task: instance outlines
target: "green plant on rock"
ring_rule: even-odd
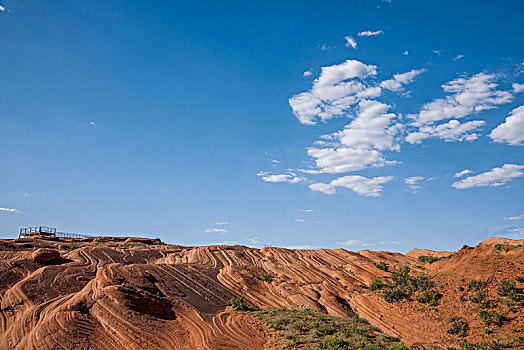
[[[496,311],[490,310],[481,310],[479,313],[480,318],[485,322],[487,326],[495,325],[500,327],[504,322],[505,321],[505,317]]]
[[[376,290],[381,289],[386,286],[386,285],[380,277],[378,278],[377,278],[372,282],[370,284],[368,288],[370,291],[374,291]]]
[[[453,317],[450,321],[451,325],[447,332],[450,334],[458,335],[463,337],[466,336],[469,330],[469,327],[466,321],[462,319],[457,317]]]
[[[262,273],[260,274],[260,278],[263,282],[264,281],[268,283],[271,283],[273,279],[271,275],[272,274],[266,273]]]
[[[497,293],[502,296],[506,296],[513,300],[518,302],[518,301],[522,300],[523,296],[522,295],[516,287],[516,282],[505,279],[506,280],[500,280],[498,284]]]
[[[435,290],[429,289],[431,290],[426,290],[420,295],[419,295],[417,299],[419,302],[427,304],[431,306],[437,306],[438,302],[442,295],[437,291]]]
[[[238,298],[231,298],[226,304],[226,306],[231,306],[234,310],[243,311],[253,311],[258,309],[258,308],[254,306],[248,305],[244,298],[240,297]]]
[[[375,263],[375,265],[377,268],[382,270],[388,272],[389,268],[389,264],[388,264],[385,262],[378,262],[380,263]]]
[[[348,342],[342,338],[336,337],[332,337],[334,338],[328,338],[323,341],[320,345],[319,348],[324,349],[347,349],[348,345]]]

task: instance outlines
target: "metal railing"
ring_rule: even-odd
[[[96,237],[82,234],[72,233],[61,232],[57,232],[55,228],[40,226],[36,226],[38,227],[34,227],[22,228],[20,229],[19,238],[29,237],[36,236],[42,236],[59,237],[75,239],[84,239],[90,237]]]

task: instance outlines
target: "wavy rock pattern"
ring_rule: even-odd
[[[94,239],[77,242],[79,248],[69,251],[69,242],[36,238],[0,241],[0,349],[265,349],[267,341],[267,334],[263,325],[253,318],[225,309],[226,300],[240,295],[254,305],[296,308],[304,307],[340,316],[349,316],[355,311],[389,334],[402,337],[408,343],[433,343],[443,340],[446,327],[417,312],[408,304],[388,304],[376,294],[365,292],[365,286],[386,273],[375,266],[376,262],[384,261],[390,264],[419,264],[417,259],[397,253],[364,251],[352,252],[341,249],[329,250],[292,250],[277,248],[256,249],[240,246],[183,247],[168,245],[152,245],[148,239],[119,239],[106,242]],[[487,241],[477,247],[478,254],[463,249],[450,259],[425,267],[444,280],[457,279],[456,271],[461,268],[468,277],[468,264],[473,269],[484,263],[482,259],[487,259],[497,241]],[[273,275],[272,283],[263,282],[259,277],[262,272]],[[518,255],[507,259],[518,261]],[[486,277],[493,272],[485,270]],[[518,268],[522,272],[522,259]],[[60,253],[58,259],[53,250]],[[518,251],[507,254],[522,254]]]

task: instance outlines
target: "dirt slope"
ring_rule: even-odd
[[[495,339],[508,339],[508,344],[516,348],[515,333],[524,332],[521,303],[516,303],[502,326],[487,334],[478,314],[478,307],[468,300],[468,283],[474,279],[484,279],[490,298],[497,298],[496,288],[499,280],[524,277],[524,248],[496,249],[496,245],[522,246],[524,240],[489,239],[474,248],[464,248],[448,259],[422,265],[416,257],[387,252],[332,250],[291,250],[279,248],[256,249],[240,246],[185,247],[169,245],[155,245],[148,239],[83,240],[72,244],[65,240],[34,239],[0,240],[0,349],[263,349],[268,347],[268,333],[264,325],[254,318],[224,308],[230,298],[241,296],[254,305],[264,307],[306,308],[339,316],[348,316],[356,312],[390,335],[399,336],[408,344],[456,344],[462,341],[480,342]],[[375,266],[379,262],[386,262],[392,269],[409,263],[413,273],[428,272],[442,297],[438,306],[428,307],[412,298],[395,303],[387,303],[378,292],[370,292],[366,287],[378,277],[391,274]],[[458,314],[467,321],[470,329],[467,336],[459,338],[447,333],[450,318]],[[259,277],[262,272],[272,275],[272,282],[264,282]],[[500,300],[495,308],[503,313],[505,307]],[[524,287],[519,281],[517,287]]]

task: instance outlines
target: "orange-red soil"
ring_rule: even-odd
[[[153,245],[149,239],[88,239],[75,242],[78,248],[72,250],[69,241],[43,238],[0,240],[0,349],[267,349],[269,333],[258,320],[224,307],[230,298],[241,296],[254,305],[262,307],[273,306],[292,308],[304,307],[338,316],[349,316],[356,312],[390,335],[399,336],[408,344],[440,344],[446,347],[463,341],[480,342],[496,339],[506,340],[516,349],[515,337],[524,333],[522,307],[519,303],[509,312],[500,300],[495,309],[507,315],[507,320],[491,334],[485,334],[486,327],[479,318],[479,307],[468,299],[467,288],[471,280],[486,280],[490,298],[497,299],[496,287],[499,280],[524,277],[524,249],[496,250],[495,244],[523,245],[524,241],[490,238],[474,248],[465,247],[448,259],[429,264],[421,264],[416,257],[423,255],[446,256],[452,253],[411,252],[407,254],[365,251],[351,252],[343,249],[293,250],[278,248],[257,249],[240,246],[185,247],[170,245]],[[413,299],[394,303],[385,302],[379,292],[369,292],[366,287],[378,276],[388,276],[388,272],[378,269],[374,263],[387,262],[391,268],[410,263],[413,272],[427,272],[442,297],[437,307],[430,307]],[[467,337],[463,338],[448,334],[449,318],[459,316],[467,320],[470,329]],[[262,272],[272,274],[271,284],[258,278]],[[519,282],[516,287],[523,288],[524,284]]]

